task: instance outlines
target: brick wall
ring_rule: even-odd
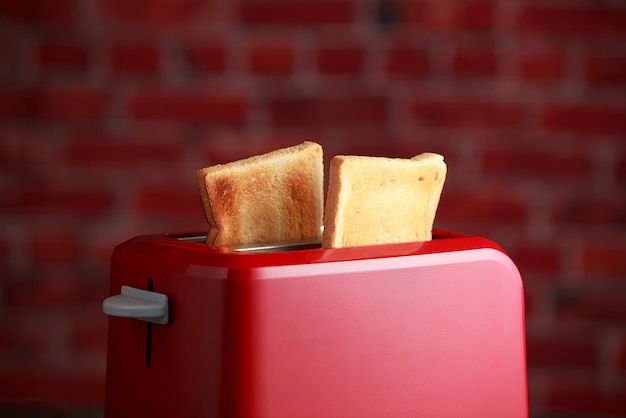
[[[534,417],[550,414],[626,415],[626,27],[626,5],[621,1],[371,0],[59,0],[47,2],[1,0],[0,9],[0,399],[3,404],[49,405],[62,411],[76,406],[100,406],[103,400],[106,320],[99,308],[107,290],[108,264],[113,246],[137,234],[205,229],[193,176],[196,169],[312,139],[324,145],[326,156],[345,153],[408,157],[426,150],[444,153],[450,169],[437,220],[437,227],[486,236],[501,244],[518,264],[525,282],[530,412]]]

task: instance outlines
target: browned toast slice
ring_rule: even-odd
[[[205,216],[211,228],[207,236],[207,243],[222,246],[233,246],[250,244],[315,240],[320,240],[323,211],[323,153],[321,145],[311,142],[305,142],[299,145],[280,149],[234,162],[204,168],[197,171],[196,175]]]

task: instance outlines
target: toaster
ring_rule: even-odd
[[[432,241],[332,249],[323,249],[318,242],[225,248],[205,244],[203,234],[172,234],[137,236],[115,247],[111,261],[110,294],[103,303],[103,311],[109,315],[104,415],[108,418],[169,417],[528,417],[523,284],[517,267],[498,245],[485,238],[434,230]]]

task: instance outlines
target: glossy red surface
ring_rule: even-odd
[[[442,416],[527,417],[526,376],[522,282],[515,265],[495,244],[482,238],[438,232],[432,242],[339,249],[314,249],[285,252],[244,254],[165,236],[137,237],[117,247],[112,260],[110,293],[118,294],[122,284],[167,294],[170,301],[170,324],[153,326],[135,319],[110,317],[105,411],[106,417],[281,417]]]

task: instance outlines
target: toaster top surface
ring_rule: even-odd
[[[237,269],[273,266],[306,264],[397,257],[424,254],[444,253],[485,248],[490,248],[504,252],[497,244],[485,238],[438,230],[433,230],[433,240],[425,242],[413,242],[341,248],[322,248],[318,242],[279,243],[231,248],[219,247],[204,243],[204,233],[146,235],[134,237],[116,247],[113,257],[118,258],[144,256],[188,264],[214,266]]]

